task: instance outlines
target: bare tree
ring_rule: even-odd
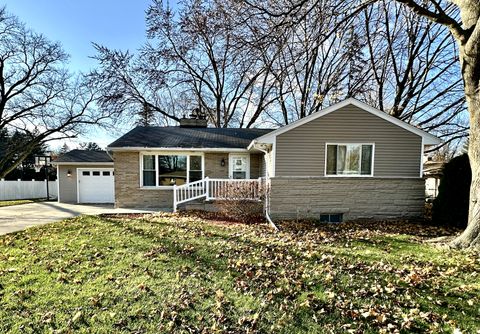
[[[97,143],[93,142],[84,142],[79,144],[79,148],[83,150],[92,151],[103,151],[103,150]]]
[[[361,39],[353,29],[343,29],[327,38],[326,34],[336,26],[337,21],[334,15],[323,8],[310,10],[303,20],[288,30],[290,31],[288,40],[278,59],[280,70],[278,83],[283,93],[280,102],[282,113],[284,115],[283,124],[305,117],[317,111],[346,97],[361,95],[368,77],[366,66],[358,66],[364,62],[360,49],[354,47],[362,44]]]
[[[87,83],[80,78],[74,79],[64,67],[69,59],[58,43],[53,43],[43,36],[30,30],[15,17],[8,14],[4,7],[0,12],[0,130],[15,131],[22,135],[23,140],[12,143],[0,157],[0,178],[12,171],[31,153],[34,148],[49,141],[76,136],[81,131],[85,125],[96,124],[107,115],[97,115],[91,107],[95,92]]]
[[[470,116],[470,129],[468,155],[469,155],[472,173],[472,180],[470,192],[469,217],[467,228],[451,245],[459,248],[474,247],[480,248],[480,0],[457,0],[453,2],[460,12],[461,21],[449,13],[448,9],[451,4],[441,1],[431,0],[426,3],[418,3],[413,0],[395,0],[410,8],[416,14],[426,18],[435,23],[447,27],[457,44],[462,77],[465,89],[465,96]]]
[[[454,40],[445,27],[433,24],[424,18],[420,18],[402,5],[395,2],[379,1],[365,9],[360,17],[364,20],[370,65],[370,70],[373,74],[373,85],[371,85],[371,95],[366,101],[395,117],[414,124],[428,131],[434,131],[447,142],[468,135],[468,124],[463,87]],[[455,15],[454,7],[448,9]]]
[[[162,104],[168,91],[166,84],[168,70],[164,70],[161,64],[154,63],[150,58],[146,59],[138,56],[128,51],[112,50],[98,44],[93,44],[97,52],[94,58],[99,62],[99,67],[89,74],[90,81],[99,89],[99,96],[96,101],[100,109],[104,112],[109,114],[122,115],[128,120],[137,117],[139,112],[143,112],[146,108],[151,112],[156,112],[159,116],[160,123],[168,124],[169,121],[179,121],[178,112],[174,109],[165,109]]]
[[[240,47],[244,30],[232,19],[231,7],[225,1],[201,1],[193,0],[183,2],[178,13],[174,13],[169,7],[165,7],[161,1],[155,0],[147,12],[148,34],[152,41],[143,50],[144,57],[165,65],[172,70],[173,83],[179,88],[189,92],[206,112],[211,123],[218,127],[225,127],[231,124],[252,126],[260,114],[249,110],[265,103],[263,98],[267,92],[267,81],[269,67],[265,66],[264,59],[258,50],[252,48],[248,49]],[[256,99],[252,107],[252,99]]]
[[[234,20],[235,16],[228,4],[222,1],[203,1],[191,0],[182,2],[175,12],[161,1],[154,0],[148,9],[146,19],[149,41],[139,49],[138,54],[110,49],[96,44],[97,54],[95,58],[99,61],[100,67],[91,74],[91,79],[103,91],[97,102],[102,110],[114,113],[125,112],[130,115],[136,115],[146,107],[160,117],[155,117],[157,122],[167,124],[174,122],[194,108],[200,107],[206,112],[209,122],[216,127],[225,127],[229,126],[250,127],[254,125],[266,107],[272,104],[270,97],[274,89],[271,84],[270,67],[273,61],[267,50],[260,48],[245,48],[244,34],[247,29]]]

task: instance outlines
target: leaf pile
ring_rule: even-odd
[[[411,222],[398,221],[382,222],[362,221],[339,224],[315,224],[311,222],[282,222],[280,233],[274,233],[265,226],[251,226],[216,220],[215,216],[159,214],[153,215],[81,217],[0,237],[0,332],[90,333],[94,328],[96,332],[153,333],[403,333],[411,332],[479,333],[480,297],[480,265],[478,253],[447,250],[430,245],[424,240],[459,232]]]

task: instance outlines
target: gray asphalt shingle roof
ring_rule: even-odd
[[[108,155],[106,151],[92,151],[75,149],[64,154],[60,156],[52,162],[63,162],[81,163],[102,162],[109,163],[113,162],[112,158]]]
[[[252,140],[274,130],[272,129],[220,128],[195,128],[173,127],[144,127],[140,126],[135,128],[112,143],[107,147],[112,148],[129,147],[162,148],[239,148],[246,149]]]

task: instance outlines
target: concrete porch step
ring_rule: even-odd
[[[219,210],[216,206],[214,201],[207,201],[203,199],[199,199],[184,203],[178,205],[178,209],[182,211],[200,210],[202,211],[215,212]]]

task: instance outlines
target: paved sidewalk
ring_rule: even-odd
[[[85,214],[88,215],[95,215],[105,213],[148,213],[158,211],[161,209],[116,209],[111,205],[79,205],[54,202],[40,202],[34,203],[4,207],[0,207],[0,235],[23,230],[32,226],[41,225]]]

